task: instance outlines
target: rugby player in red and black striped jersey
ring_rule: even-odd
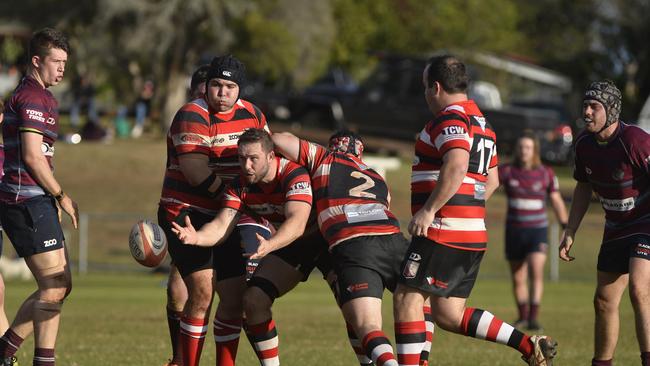
[[[486,311],[465,306],[476,278],[487,240],[485,225],[485,202],[498,186],[496,138],[491,126],[473,101],[468,99],[466,92],[469,81],[464,64],[450,54],[431,58],[423,71],[424,96],[434,119],[425,126],[416,142],[411,184],[413,217],[409,225],[409,231],[413,237],[403,263],[399,284],[394,297],[395,329],[400,365],[417,365],[420,349],[425,340],[425,326],[420,310],[426,298],[430,298],[435,323],[443,329],[468,336],[508,345],[520,351],[524,359],[531,365],[547,365],[555,355],[555,342],[544,336],[529,337]]]
[[[244,297],[247,326],[246,330],[262,366],[279,365],[277,330],[271,314],[272,301],[291,290],[301,281],[306,280],[313,268],[321,264],[320,260],[327,256],[327,245],[318,231],[312,213],[312,193],[310,176],[304,168],[286,159],[275,156],[270,135],[264,129],[249,129],[239,138],[239,159],[242,171],[225,191],[221,209],[213,221],[203,226],[198,232],[194,230],[188,217],[184,228],[174,223],[175,232],[183,243],[204,246],[220,245],[223,238],[227,237],[240,215],[247,212],[253,217],[261,217],[275,224],[278,229],[268,240],[258,235],[259,245],[254,253],[247,253],[253,258],[262,258],[255,272],[249,281],[249,286]],[[318,266],[322,273],[327,274],[331,268],[324,266]],[[311,216],[313,224],[306,227]]]
[[[233,366],[242,320],[242,297],[245,290],[245,264],[241,254],[240,238],[237,229],[222,246],[210,248],[193,247],[182,245],[171,231],[171,221],[183,223],[185,215],[191,217],[195,225],[199,226],[212,220],[221,205],[220,195],[227,182],[239,173],[237,158],[237,139],[247,128],[268,128],[265,117],[256,106],[238,97],[245,80],[245,69],[243,63],[231,56],[213,58],[208,72],[205,96],[185,104],[177,113],[167,134],[168,160],[157,219],[169,238],[169,252],[187,287],[188,301],[184,308],[180,326],[183,366],[198,366],[209,317],[209,313],[214,291],[213,281],[213,269],[217,276],[216,289],[221,298],[216,312],[215,329],[228,328],[230,333],[227,342],[223,337],[216,340],[218,366]]]
[[[288,133],[274,134],[273,139],[279,151],[288,158],[304,166],[309,170],[313,184],[320,231],[328,242],[336,276],[336,287],[337,298],[346,321],[353,332],[350,336],[363,339],[357,347],[364,350],[368,358],[377,365],[397,365],[391,344],[382,330],[381,305],[384,288],[394,290],[399,272],[399,266],[408,244],[400,232],[399,221],[389,209],[390,193],[384,179],[361,160],[363,145],[361,139],[351,131],[341,131],[330,138],[329,149],[298,138]],[[360,363],[365,364],[363,359],[359,358]]]

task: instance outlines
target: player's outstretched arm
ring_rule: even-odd
[[[185,216],[185,227],[183,227],[172,221],[172,230],[183,244],[207,247],[218,245],[226,238],[228,237],[234,228],[240,215],[238,211],[228,208],[222,208],[214,219],[203,226],[200,230],[196,231],[191,222],[189,216]]]
[[[271,252],[289,245],[303,234],[310,215],[311,207],[309,203],[301,201],[290,201],[285,204],[285,220],[278,229],[276,233],[268,240],[264,239],[261,235],[257,234],[259,245],[255,253],[247,253],[246,256],[250,256],[251,259],[259,259]]]
[[[578,182],[574,190],[573,200],[570,211],[567,227],[564,232],[561,244],[559,250],[559,256],[562,260],[571,261],[575,259],[569,253],[574,241],[575,233],[579,227],[582,220],[588,208],[592,193],[592,188],[590,183],[582,182]]]
[[[278,152],[288,159],[298,163],[300,144],[300,139],[294,135],[288,132],[281,132],[279,133],[275,133],[271,136],[277,151]]]

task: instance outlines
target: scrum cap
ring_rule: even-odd
[[[357,134],[351,131],[347,130],[341,130],[332,135],[329,140],[328,150],[333,151],[347,153],[357,156],[360,159],[364,150],[364,146],[361,137]]]
[[[238,84],[241,89],[246,79],[245,65],[232,55],[215,57],[211,62],[208,74],[207,81],[216,78],[218,78],[232,81]]]
[[[596,100],[604,106],[606,113],[606,119],[605,128],[619,120],[619,116],[621,111],[622,101],[622,95],[620,91],[611,80],[605,80],[601,81],[597,81],[590,84],[585,93],[584,100]]]

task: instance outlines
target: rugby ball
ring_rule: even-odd
[[[132,227],[129,238],[129,245],[130,251],[134,259],[139,263],[147,267],[156,267],[163,261],[167,253],[167,240],[164,232],[159,225],[149,220],[140,220]]]

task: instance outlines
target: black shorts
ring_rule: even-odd
[[[328,244],[319,231],[317,230],[312,233],[302,236],[290,244],[282,248],[271,253],[284,261],[303,274],[302,281],[306,281],[313,269],[317,267],[325,277],[332,267],[329,253],[328,252]]]
[[[615,240],[602,244],[600,250],[598,257],[597,269],[604,272],[621,273],[629,273],[629,264],[630,258],[642,258],[650,261],[650,235],[637,234],[631,236]]]
[[[384,289],[388,289],[392,292],[395,288],[399,274],[400,265],[408,247],[408,242],[401,233],[388,235],[370,236],[362,236],[343,241],[332,248],[332,258],[336,275],[336,295],[340,306],[355,298],[368,297],[382,298]]]
[[[183,244],[171,230],[171,225],[167,218],[167,211],[159,205],[158,216],[158,222],[168,238],[168,250],[173,262],[178,269],[182,277],[200,270],[209,269],[214,269],[218,281],[245,275],[246,271],[246,266],[239,233],[236,228],[222,244],[212,247],[202,247]],[[183,209],[175,221],[184,225],[184,216],[189,215],[193,225],[197,230],[210,221],[215,217],[194,210]]]
[[[548,249],[548,232],[547,227],[539,228],[522,228],[506,226],[505,239],[505,248],[506,258],[510,261],[523,261],[530,253],[541,252],[546,253]]]
[[[55,200],[52,196],[37,196],[19,203],[13,204],[0,204],[0,220],[5,231],[8,237],[12,243],[17,253],[21,257],[28,257],[33,255],[63,248],[65,239],[63,233],[58,217],[58,212]]]
[[[473,251],[457,249],[443,245],[422,237],[413,237],[401,267],[399,282],[405,285],[439,297],[453,297],[468,298],[476,280],[484,251]]]

